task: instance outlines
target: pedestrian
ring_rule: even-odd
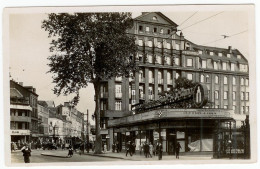
[[[116,146],[116,150],[118,154],[119,152],[119,143],[117,141]]]
[[[71,145],[70,144],[68,151],[68,157],[72,157],[73,155],[73,150]]]
[[[175,151],[176,149],[176,159],[179,159],[179,154],[181,147],[180,143],[178,142],[177,141],[176,147]]]
[[[108,145],[104,144],[104,153],[108,152],[107,151],[107,146]]]
[[[146,158],[148,158],[149,150],[149,145],[145,142],[143,146],[144,154]]]
[[[112,146],[112,151],[114,154],[115,150],[115,143],[113,143]]]
[[[162,148],[163,150],[162,145],[159,141],[158,147],[158,151],[157,149],[158,155],[158,159],[161,160],[162,160]]]
[[[126,145],[126,156],[127,156],[129,152],[130,156],[132,156],[132,153],[130,149],[131,149],[131,144],[129,140]]]
[[[25,163],[30,163],[31,150],[28,145],[29,144],[25,144],[25,146],[20,150],[23,152],[24,160]]]
[[[153,150],[153,146],[150,141],[149,148],[149,155],[152,159]]]
[[[132,144],[132,154],[136,154],[135,153],[136,146],[134,142]]]

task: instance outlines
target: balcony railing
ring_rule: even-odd
[[[163,79],[158,79],[158,84],[163,84]]]
[[[168,85],[172,85],[172,79],[167,79],[167,83]]]
[[[154,83],[154,78],[150,78],[149,81],[149,83]]]
[[[122,93],[115,93],[115,97],[118,98],[122,98]]]
[[[141,77],[139,77],[139,83],[145,83],[145,78]]]

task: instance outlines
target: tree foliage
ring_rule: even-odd
[[[53,92],[58,95],[62,93],[67,94],[74,93],[78,93],[79,89],[86,87],[89,82],[94,83],[103,79],[108,79],[114,76],[128,75],[130,71],[135,68],[135,64],[129,58],[134,56],[137,51],[134,37],[126,33],[133,25],[133,21],[131,17],[131,13],[78,13],[70,14],[66,13],[56,14],[53,13],[48,15],[48,19],[44,20],[42,24],[42,28],[49,32],[49,37],[53,37],[50,49],[52,55],[48,57],[50,69],[49,72],[53,74],[53,81],[56,85]],[[79,97],[75,97],[75,102],[77,103]]]
[[[180,76],[176,79],[175,84],[176,84],[174,88],[175,89],[179,89],[183,88],[186,89],[195,87],[195,86],[200,83],[196,82],[192,82],[194,81],[188,79],[184,77],[180,77]]]

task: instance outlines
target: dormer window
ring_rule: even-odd
[[[154,28],[153,31],[155,33],[157,33],[157,28]]]
[[[200,55],[203,53],[200,49],[199,51],[198,51]]]
[[[229,58],[232,56],[228,53],[227,56]]]
[[[148,25],[146,28],[146,32],[149,32],[150,31]]]
[[[169,30],[168,28],[167,33],[170,34],[171,32],[170,28]]]
[[[211,50],[210,55],[213,56],[213,52]]]
[[[157,17],[155,16],[153,16],[152,20],[157,21]]]
[[[143,26],[140,25],[139,27],[139,31],[143,31]]]
[[[237,55],[237,59],[241,59],[241,55]]]
[[[163,34],[164,31],[162,27],[160,30],[160,34]]]
[[[222,53],[218,53],[218,56],[221,57],[224,55]]]

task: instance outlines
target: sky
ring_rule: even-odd
[[[41,27],[42,21],[47,18],[47,13],[32,13],[22,14],[17,13],[9,15],[9,33],[10,47],[9,53],[10,58],[9,69],[11,78],[18,82],[22,82],[26,86],[32,86],[36,88],[36,93],[39,95],[38,100],[52,100],[55,102],[56,106],[72,99],[72,96],[58,96],[54,95],[52,90],[55,86],[52,82],[52,75],[46,72],[49,70],[47,57],[51,54],[49,50],[51,40],[48,36],[48,32],[44,31]],[[249,45],[249,32],[253,31],[249,24],[249,18],[248,11],[242,10],[235,11],[233,10],[218,10],[214,11],[204,10],[198,10],[194,8],[188,10],[169,12],[170,11],[162,12],[164,14],[174,22],[179,25],[178,29],[182,31],[186,39],[200,45],[206,45],[216,47],[227,48],[230,46],[239,50],[246,58],[250,58]],[[76,108],[81,112],[86,113],[88,108],[90,114],[93,114],[95,109],[94,94],[94,89],[91,83],[88,87],[80,91],[80,101]],[[138,17],[141,13],[139,12],[134,12],[132,17]],[[223,39],[223,35],[231,36],[229,38]],[[95,122],[91,121],[92,125]]]

